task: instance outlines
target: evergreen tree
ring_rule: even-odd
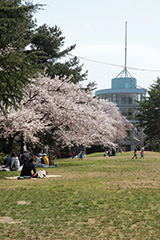
[[[51,27],[49,27],[45,24],[36,29],[31,41],[31,50],[37,51],[38,50],[43,51],[43,52],[46,57],[47,58],[43,61],[47,66],[51,64],[56,62],[57,59],[61,59],[60,58],[65,56],[69,52],[75,48],[75,45],[68,47],[68,48],[61,51],[61,49],[64,45],[64,41],[65,37],[62,36],[62,32],[61,31],[57,26]]]
[[[59,78],[63,78],[65,75],[68,79],[70,76],[70,81],[76,84],[87,79],[87,71],[84,73],[82,73],[82,71],[83,65],[79,65],[79,59],[78,61],[77,57],[75,57],[69,60],[70,61],[65,61],[65,63],[58,62],[49,66],[47,70],[48,75],[52,77],[53,78],[57,75],[61,77]]]
[[[71,51],[75,48],[76,45],[73,45],[63,50],[60,48],[64,47],[64,43],[65,37],[62,36],[62,32],[61,31],[57,26],[51,27],[49,27],[45,24],[36,29],[36,30],[31,43],[31,51],[43,51],[43,57],[44,57],[41,61],[47,68],[47,74],[53,78],[57,75],[61,78],[65,76],[70,77],[71,82],[75,83],[75,84],[80,82],[86,80],[87,75],[87,71],[83,74],[82,71],[83,65],[80,65],[78,60],[77,57],[74,57],[69,60],[64,62],[60,61],[62,57],[65,57],[69,55]]]
[[[31,37],[34,32],[34,28],[36,25],[35,21],[33,21],[33,14],[43,5],[33,5],[31,2],[23,4],[23,0],[1,0],[0,3],[0,33],[1,31],[0,38],[0,48],[4,48],[9,44],[10,44],[19,49],[26,47],[30,42]]]
[[[61,50],[64,46],[65,37],[62,36],[62,32],[57,26],[53,27],[49,27],[45,24],[36,29],[36,23],[33,19],[34,13],[44,5],[37,4],[35,5],[29,1],[24,3],[23,0],[1,0],[0,3],[0,72],[0,109],[4,111],[7,107],[12,105],[16,108],[24,96],[25,90],[29,83],[31,78],[33,78],[35,74],[45,68],[48,75],[54,78],[57,74],[62,78],[65,76],[70,77],[70,81],[76,84],[86,79],[88,72],[82,73],[82,67],[84,66],[79,64],[79,60],[75,57],[62,63],[61,58],[68,56],[70,52],[75,48],[75,44],[65,49]],[[86,88],[92,90],[90,89],[96,85],[92,83]]]
[[[23,5],[22,0],[1,0],[0,3],[0,66],[0,109],[4,111],[9,106],[13,104],[15,108],[21,100],[24,94],[24,89],[30,81],[30,78],[33,77],[36,72],[40,70],[41,67],[38,62],[39,54],[34,52],[27,54],[24,52],[24,48],[30,43],[30,40],[34,31],[35,22],[32,20],[33,14],[41,5],[33,5],[32,3],[24,4]]]
[[[160,78],[158,78],[153,85],[149,88],[148,95],[144,100],[139,103],[139,107],[138,109],[140,113],[139,114],[137,117],[140,122],[139,125],[143,127],[144,127],[144,132],[146,135],[146,140],[153,145],[155,150],[160,150]]]

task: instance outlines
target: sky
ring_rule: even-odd
[[[70,53],[80,57],[80,64],[84,64],[83,68],[83,72],[88,71],[88,80],[84,82],[84,86],[89,82],[95,82],[97,85],[97,90],[111,88],[111,79],[116,77],[123,69],[125,64],[125,22],[127,22],[127,65],[129,73],[135,78],[137,79],[137,85],[147,89],[160,77],[160,13],[159,15],[160,4],[160,0],[33,0],[32,3],[47,4],[42,8],[45,9],[37,12],[34,16],[37,20],[38,27],[44,23],[51,27],[57,25],[65,38],[65,48],[70,46],[76,44],[76,48]],[[138,70],[130,69],[130,68],[135,68]]]

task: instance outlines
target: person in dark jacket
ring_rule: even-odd
[[[20,158],[20,165],[23,165],[26,161],[27,163],[27,161],[30,157],[29,153],[26,151],[24,151]]]
[[[29,158],[27,161],[27,162],[24,163],[20,176],[22,177],[23,176],[29,176],[33,178],[34,178],[38,177],[38,173],[36,171],[35,167],[34,160],[33,158]]]

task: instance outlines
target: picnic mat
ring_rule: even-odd
[[[61,177],[61,175],[46,175],[46,177],[38,178],[40,177],[36,178],[32,178],[28,176],[22,177],[18,176],[10,177],[6,177],[6,179],[14,180],[17,179],[41,179],[52,178]]]

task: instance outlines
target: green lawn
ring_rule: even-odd
[[[103,157],[103,153],[93,154],[87,156],[84,160],[70,159],[57,160],[58,168],[46,169],[49,174],[56,174],[61,175],[61,178],[40,179],[18,180],[11,180],[5,179],[5,176],[10,176],[17,175],[17,172],[0,172],[0,239],[8,240],[17,239],[15,240],[24,239],[28,240],[33,239],[47,240],[60,239],[76,239],[82,240],[99,239],[106,239],[113,240],[115,239],[130,240],[134,239],[139,240],[160,240],[160,153],[150,152],[145,152],[145,159],[131,159],[133,152],[118,154],[114,157]]]

